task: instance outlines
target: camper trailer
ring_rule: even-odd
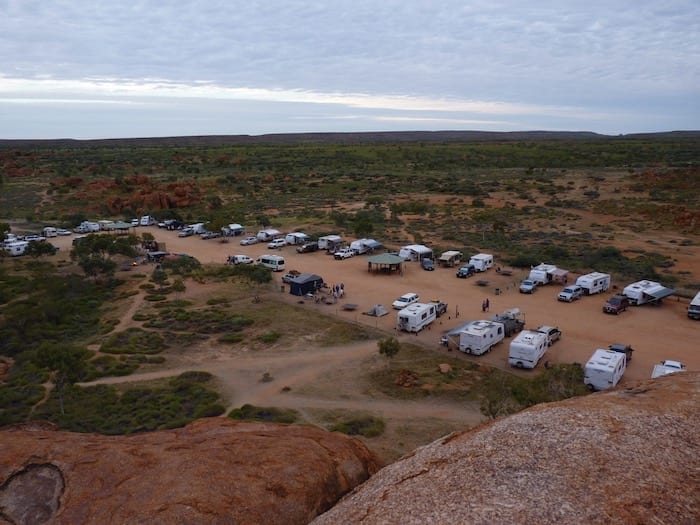
[[[29,241],[13,241],[9,242],[5,242],[3,245],[4,250],[8,255],[13,256],[19,256],[24,254],[29,244]]]
[[[351,242],[350,247],[355,253],[357,255],[374,252],[377,249],[381,248],[382,244],[377,241],[373,239],[364,238]]]
[[[535,368],[535,367],[548,348],[548,339],[545,333],[537,331],[524,330],[517,335],[510,344],[508,361],[511,366],[521,368]]]
[[[462,252],[454,250],[450,250],[442,253],[438,260],[438,264],[445,267],[455,267],[461,263]]]
[[[45,227],[42,232],[42,235],[46,238],[51,238],[56,237],[58,236],[58,232],[56,228],[54,227]]]
[[[623,294],[629,299],[630,305],[636,306],[648,303],[654,303],[659,304],[664,298],[674,294],[675,292],[673,289],[667,288],[657,282],[646,280],[642,280],[626,286],[623,290]]]
[[[306,234],[301,232],[293,232],[286,235],[284,239],[287,245],[302,245],[309,241],[310,237]]]
[[[222,227],[221,230],[223,235],[228,237],[235,236],[242,236],[245,230],[241,224],[235,223],[231,223],[226,226]]]
[[[487,270],[493,266],[493,255],[484,253],[480,253],[472,256],[469,261],[469,264],[473,265],[477,272],[483,272]]]
[[[553,281],[555,272],[556,272],[557,268],[555,265],[542,263],[532,268],[529,274],[529,279],[535,282],[540,285],[548,284]]]
[[[627,359],[625,354],[611,350],[601,349],[597,349],[585,365],[584,370],[584,382],[591,390],[603,390],[616,386],[625,372]]]
[[[281,232],[275,229],[264,229],[257,232],[257,237],[258,241],[263,242],[268,242],[283,235]]]
[[[402,247],[399,252],[399,256],[408,261],[420,261],[426,258],[432,258],[433,254],[433,250],[423,245],[414,244]]]
[[[689,305],[687,310],[687,314],[688,318],[697,320],[700,319],[700,293],[699,291],[691,301]]]
[[[460,332],[459,345],[459,349],[468,354],[479,355],[483,355],[504,338],[504,327],[502,323],[486,320],[478,320],[469,324]]]
[[[609,274],[597,272],[593,272],[588,274],[578,277],[575,284],[581,287],[584,291],[584,295],[591,295],[607,291],[609,289],[611,282],[611,278]]]
[[[318,238],[318,248],[321,250],[325,250],[331,253],[335,252],[338,249],[345,243],[342,237],[338,235],[328,235],[324,236]]]
[[[397,315],[398,319],[397,327],[399,331],[414,332],[419,332],[433,322],[436,318],[437,313],[435,304],[414,303],[399,311]]]
[[[152,226],[157,224],[157,220],[153,217],[149,215],[145,215],[141,217],[139,222],[140,226]]]

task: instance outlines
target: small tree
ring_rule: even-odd
[[[157,268],[152,272],[151,279],[154,283],[158,285],[159,289],[162,289],[165,284],[166,284],[168,277],[167,273],[163,269]]]
[[[389,338],[382,339],[378,341],[378,345],[379,353],[387,358],[387,366],[392,358],[399,352],[400,348],[400,343],[396,338],[392,337],[387,337]]]
[[[86,360],[90,354],[89,350],[67,343],[58,344],[44,343],[37,349],[36,360],[37,365],[50,371],[51,380],[59,397],[61,415],[65,414],[64,403],[64,399],[65,387],[73,384],[81,379],[84,375],[86,371]]]
[[[173,282],[171,287],[174,292],[176,293],[176,297],[179,297],[179,293],[180,294],[186,291],[186,286],[182,278],[176,278]]]

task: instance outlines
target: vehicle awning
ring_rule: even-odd
[[[675,294],[675,290],[668,288],[663,288],[650,292],[643,292],[644,294],[649,296],[655,299],[660,300],[669,296]]]

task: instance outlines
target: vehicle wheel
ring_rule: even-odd
[[[465,351],[467,354],[471,354],[472,353],[471,348],[470,349],[469,347],[465,349]]]

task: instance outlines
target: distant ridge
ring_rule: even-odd
[[[484,142],[517,141],[573,140],[667,139],[700,139],[700,131],[689,130],[653,133],[641,133],[613,136],[584,131],[528,131],[506,132],[472,131],[440,131],[356,132],[302,133],[252,135],[223,135],[131,138],[80,140],[76,139],[47,139],[43,140],[25,139],[0,139],[0,148],[22,147],[87,147],[132,146],[137,147],[160,146],[182,147],[189,146],[218,146],[225,145],[319,143],[340,144],[382,143],[437,142]]]

